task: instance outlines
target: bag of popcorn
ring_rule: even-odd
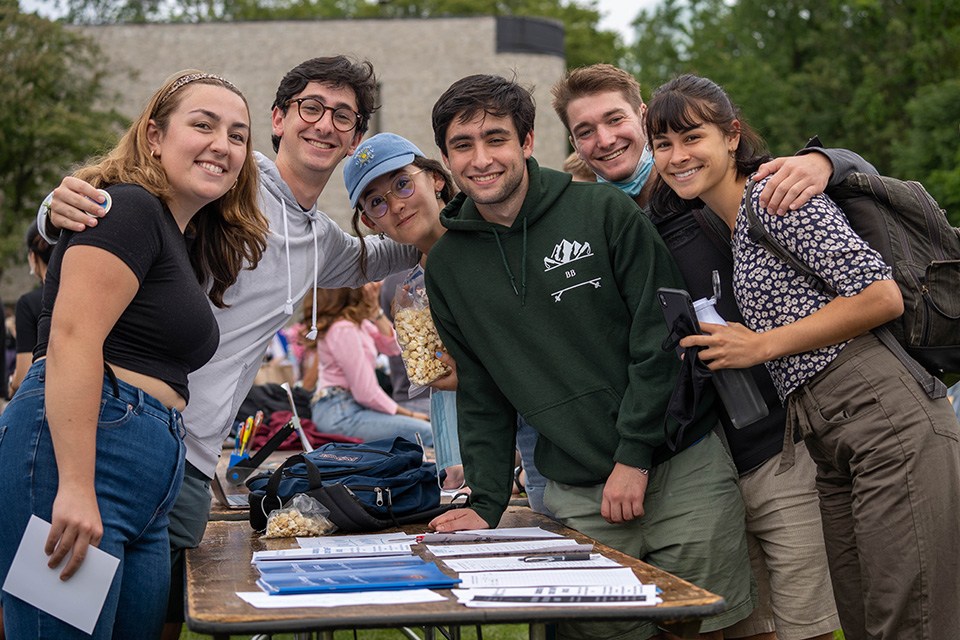
[[[335,531],[337,527],[326,517],[330,512],[314,498],[303,494],[296,494],[291,500],[286,507],[270,512],[268,519],[265,533],[262,538],[316,537]]]
[[[423,270],[417,265],[397,288],[394,300],[394,325],[398,342],[402,350],[401,355],[410,384],[409,397],[414,397],[426,390],[428,384],[451,372],[450,368],[436,357],[436,353],[445,350],[432,319],[423,278]]]

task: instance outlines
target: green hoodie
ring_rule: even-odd
[[[510,499],[517,412],[540,433],[534,459],[540,472],[551,480],[574,485],[594,485],[605,482],[616,462],[647,469],[675,455],[665,444],[664,413],[680,367],[676,355],[660,349],[667,332],[656,295],[658,287],[684,288],[680,273],[652,224],[631,199],[611,185],[572,182],[569,174],[542,168],[532,158],[527,161],[529,188],[517,218],[509,228],[483,220],[473,201],[460,194],[440,214],[447,232],[429,252],[426,281],[433,317],[445,345],[458,364],[457,404],[460,446],[473,509],[494,528]],[[698,419],[686,428],[681,449],[700,439],[716,424],[711,391],[706,389]],[[678,427],[672,419],[668,428],[673,439]]]

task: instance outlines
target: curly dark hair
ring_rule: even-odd
[[[304,90],[310,82],[329,84],[338,87],[349,87],[354,91],[361,120],[356,130],[361,137],[368,130],[370,118],[379,107],[376,103],[378,87],[373,65],[368,61],[357,61],[345,56],[340,55],[328,57],[317,57],[303,62],[289,71],[283,78],[277,90],[275,99],[271,108],[278,108],[286,115],[288,108],[288,101]],[[275,152],[279,150],[280,136],[272,135],[272,143]]]

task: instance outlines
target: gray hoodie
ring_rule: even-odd
[[[359,265],[360,240],[343,231],[328,217],[314,207],[304,211],[280,175],[273,161],[256,152],[260,173],[260,208],[269,221],[270,233],[265,251],[256,269],[241,271],[235,284],[226,291],[224,302],[230,307],[213,310],[220,328],[220,344],[212,360],[189,376],[191,399],[183,414],[186,430],[187,460],[208,477],[213,477],[223,443],[242,402],[252,385],[267,348],[275,333],[288,322],[312,287],[331,288],[361,285],[370,280],[378,280],[393,272],[411,268],[419,257],[416,249],[376,238],[366,238],[368,253],[368,279],[362,276]]]

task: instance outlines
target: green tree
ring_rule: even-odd
[[[948,213],[953,224],[960,227],[960,130],[960,80],[950,79],[938,84],[923,86],[905,107],[911,125],[903,137],[901,148],[893,163],[898,173],[907,176],[922,177],[924,184]]]
[[[160,0],[64,0],[69,22],[88,24],[103,24],[123,22],[185,21],[189,22],[247,20],[347,18],[419,18],[476,15],[493,15],[539,17],[559,20],[565,26],[565,39],[568,67],[573,67],[600,62],[618,63],[624,55],[624,48],[615,32],[598,29],[600,16],[595,0],[272,0],[177,0],[163,4]]]
[[[791,153],[810,136],[818,133],[825,144],[855,149],[876,165],[881,172],[924,181],[938,200],[960,201],[957,180],[933,172],[955,172],[958,158],[939,152],[931,154],[928,162],[910,164],[900,159],[909,153],[926,153],[915,140],[926,139],[933,105],[947,106],[950,100],[935,96],[952,90],[950,82],[960,67],[960,4],[952,0],[925,0],[919,3],[890,0],[666,0],[654,9],[640,14],[635,23],[639,39],[631,54],[632,70],[649,89],[677,73],[691,72],[710,77],[725,87],[747,118],[764,136],[775,154]],[[955,119],[946,129],[954,130],[938,147],[960,143]],[[945,123],[956,113],[955,101],[952,112],[941,112]]]
[[[33,218],[42,199],[60,180],[70,165],[86,158],[114,140],[113,125],[119,122],[119,116],[96,106],[104,97],[102,82],[104,60],[93,42],[60,24],[29,14],[21,13],[15,0],[0,0],[0,117],[0,269],[10,256],[21,254],[22,232]]]

